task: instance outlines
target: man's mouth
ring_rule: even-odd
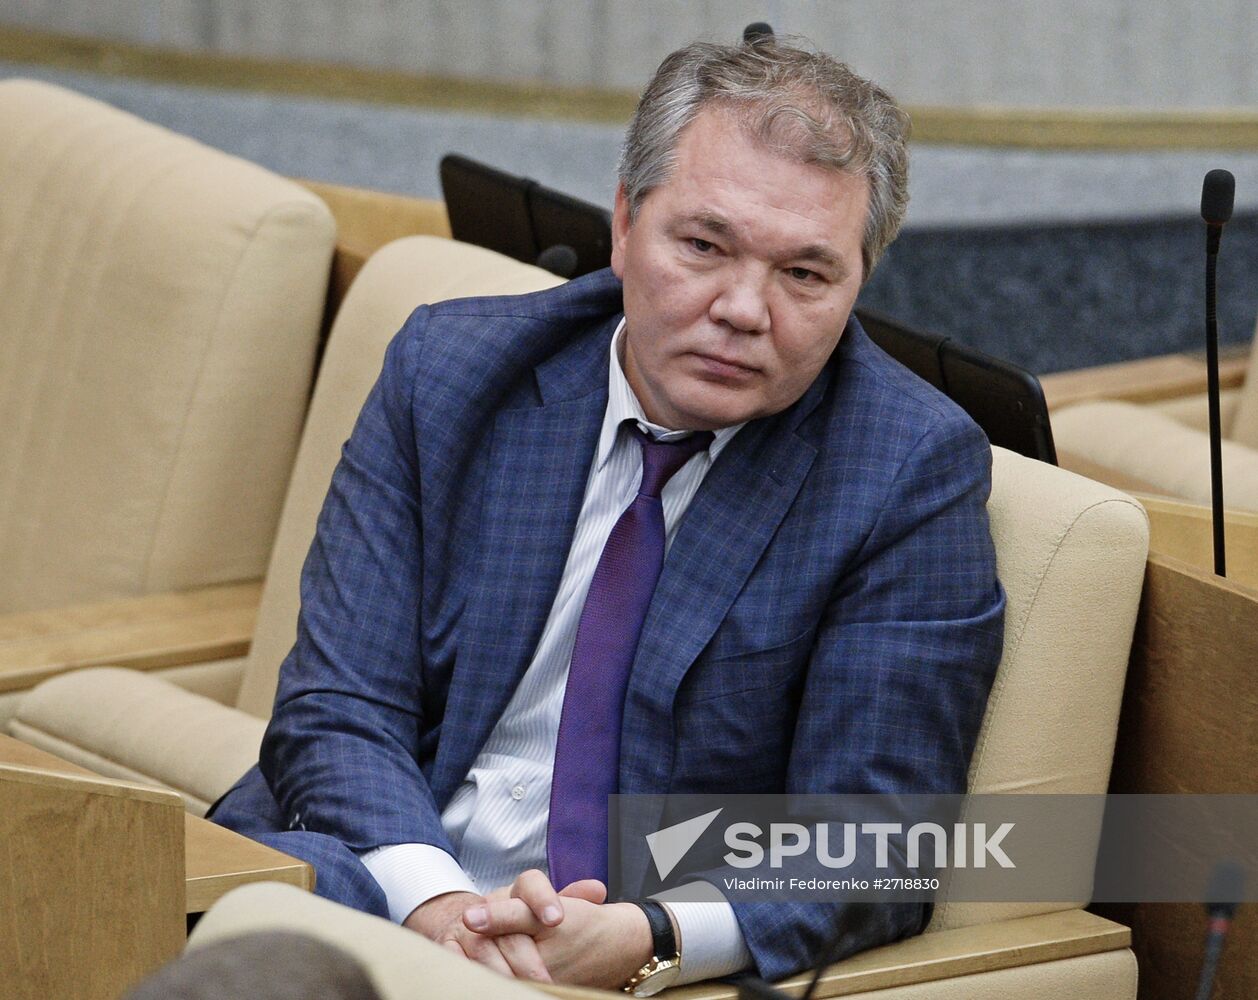
[[[704,370],[716,377],[725,380],[743,380],[749,378],[758,370],[736,360],[717,355],[696,352],[694,356],[699,360]]]

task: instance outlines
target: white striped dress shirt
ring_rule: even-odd
[[[525,869],[547,867],[546,841],[552,767],[570,660],[582,608],[601,552],[615,522],[636,496],[641,477],[641,450],[622,422],[632,420],[664,441],[684,436],[686,431],[671,431],[649,423],[623,372],[620,353],[624,320],[612,338],[609,362],[609,398],[576,529],[558,590],[532,661],[464,781],[442,814],[441,822],[455,850],[455,857],[432,845],[407,844],[386,846],[363,853],[362,860],[386,893],[392,918],[399,923],[424,901],[451,890],[484,893],[510,883]],[[715,901],[669,903],[683,948],[680,983],[729,974],[751,964],[733,909],[713,890]],[[666,551],[686,510],[712,463],[742,425],[717,430],[709,449],[694,456],[666,484],[662,492]]]

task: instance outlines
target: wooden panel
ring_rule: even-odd
[[[308,891],[314,891],[314,870],[307,864],[196,816],[184,813],[184,854],[185,904],[187,913],[205,912],[219,897],[237,886],[256,881],[275,881],[288,883]],[[73,776],[98,777],[87,769],[57,757],[44,750],[0,734],[0,764],[40,769]]]
[[[1211,507],[1157,496],[1145,495],[1137,491],[1134,496],[1144,505],[1150,519],[1150,550],[1180,560],[1208,572],[1213,572],[1213,523]],[[1254,588],[1258,598],[1258,513],[1231,510],[1225,512],[1225,537],[1228,579],[1236,584]]]
[[[188,913],[203,912],[228,891],[244,884],[261,881],[283,882],[308,891],[314,890],[314,872],[310,865],[193,815],[185,814],[186,840],[186,904]]]
[[[141,786],[0,764],[0,844],[4,845],[6,862],[0,872],[0,968],[5,969],[4,996],[33,1000],[72,996],[78,1000],[111,1000],[181,950],[185,932],[181,801],[176,794]]]
[[[1050,411],[1070,404],[1101,399],[1148,402],[1205,392],[1207,380],[1204,358],[1194,354],[1171,354],[1161,356],[1046,375],[1040,379]],[[1246,345],[1222,350],[1220,358],[1220,387],[1224,389],[1240,386],[1244,381],[1250,347]]]
[[[86,666],[111,665],[146,670],[246,655],[252,639],[262,583],[253,581],[176,593],[160,594],[0,616],[0,692],[29,688],[51,676]]]
[[[404,236],[423,234],[449,238],[451,234],[444,203],[434,200],[299,179],[298,182],[324,200],[337,221],[337,244],[368,256],[382,245]]]
[[[1254,794],[1258,764],[1258,595],[1253,590],[1165,555],[1150,556],[1124,697],[1111,789],[1114,793]],[[1098,911],[1133,927],[1133,948],[1141,965],[1140,1000],[1170,1000],[1192,995],[1200,967],[1205,927],[1205,911],[1197,904],[1144,904],[1097,907]],[[1216,997],[1258,997],[1258,906],[1241,905],[1221,964]]]
[[[819,998],[850,996],[854,994],[1095,954],[1127,947],[1130,942],[1129,929],[1079,909],[923,935],[868,951],[831,966],[821,979],[815,996]],[[659,995],[668,1000],[737,1000],[737,989],[729,984],[710,981],[667,990]],[[601,991],[558,986],[541,986],[543,991],[572,1000],[589,1000],[616,995]],[[811,978],[810,973],[789,978],[779,985],[798,996]]]
[[[909,107],[913,123],[913,138],[916,142],[982,146],[998,146],[1050,150],[1073,149],[1157,150],[1203,148],[1252,150],[1258,137],[1258,124],[1251,113],[1204,109],[1196,114],[1184,111],[1017,108],[1006,105],[986,107],[949,107],[927,106]]]
[[[297,181],[324,200],[337,222],[337,238],[326,307],[325,338],[351,284],[369,257],[380,247],[399,238],[416,235],[430,235],[449,238],[451,233],[444,202],[305,180]]]

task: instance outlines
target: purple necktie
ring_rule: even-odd
[[[707,448],[714,436],[704,431],[672,443],[653,440],[631,423],[631,429],[641,445],[643,470],[638,494],[613,527],[594,573],[579,621],[568,676],[556,746],[548,824],[547,849],[551,883],[558,889],[583,878],[607,879],[608,797],[617,790],[621,726],[625,693],[640,634],[664,560],[664,519],[660,494],[666,483],[693,455]]]

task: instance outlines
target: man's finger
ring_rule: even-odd
[[[470,931],[489,937],[495,937],[506,934],[526,934],[532,936],[551,929],[538,919],[526,902],[519,898],[497,901],[490,901],[468,908],[463,915],[463,923]]]
[[[511,888],[510,896],[524,901],[538,920],[548,926],[557,926],[563,920],[563,911],[559,896],[546,875],[536,868],[524,872],[516,878]]]
[[[570,884],[562,889],[558,895],[565,897],[579,898],[595,904],[601,904],[606,900],[607,894],[606,886],[600,881],[595,879],[585,879]]]
[[[509,978],[513,978],[514,974],[509,964],[502,954],[495,939],[487,938],[474,934],[466,933],[457,939],[467,957]]]
[[[524,979],[548,984],[552,979],[535,941],[527,935],[519,934],[509,934],[495,938],[494,941],[516,977]]]

